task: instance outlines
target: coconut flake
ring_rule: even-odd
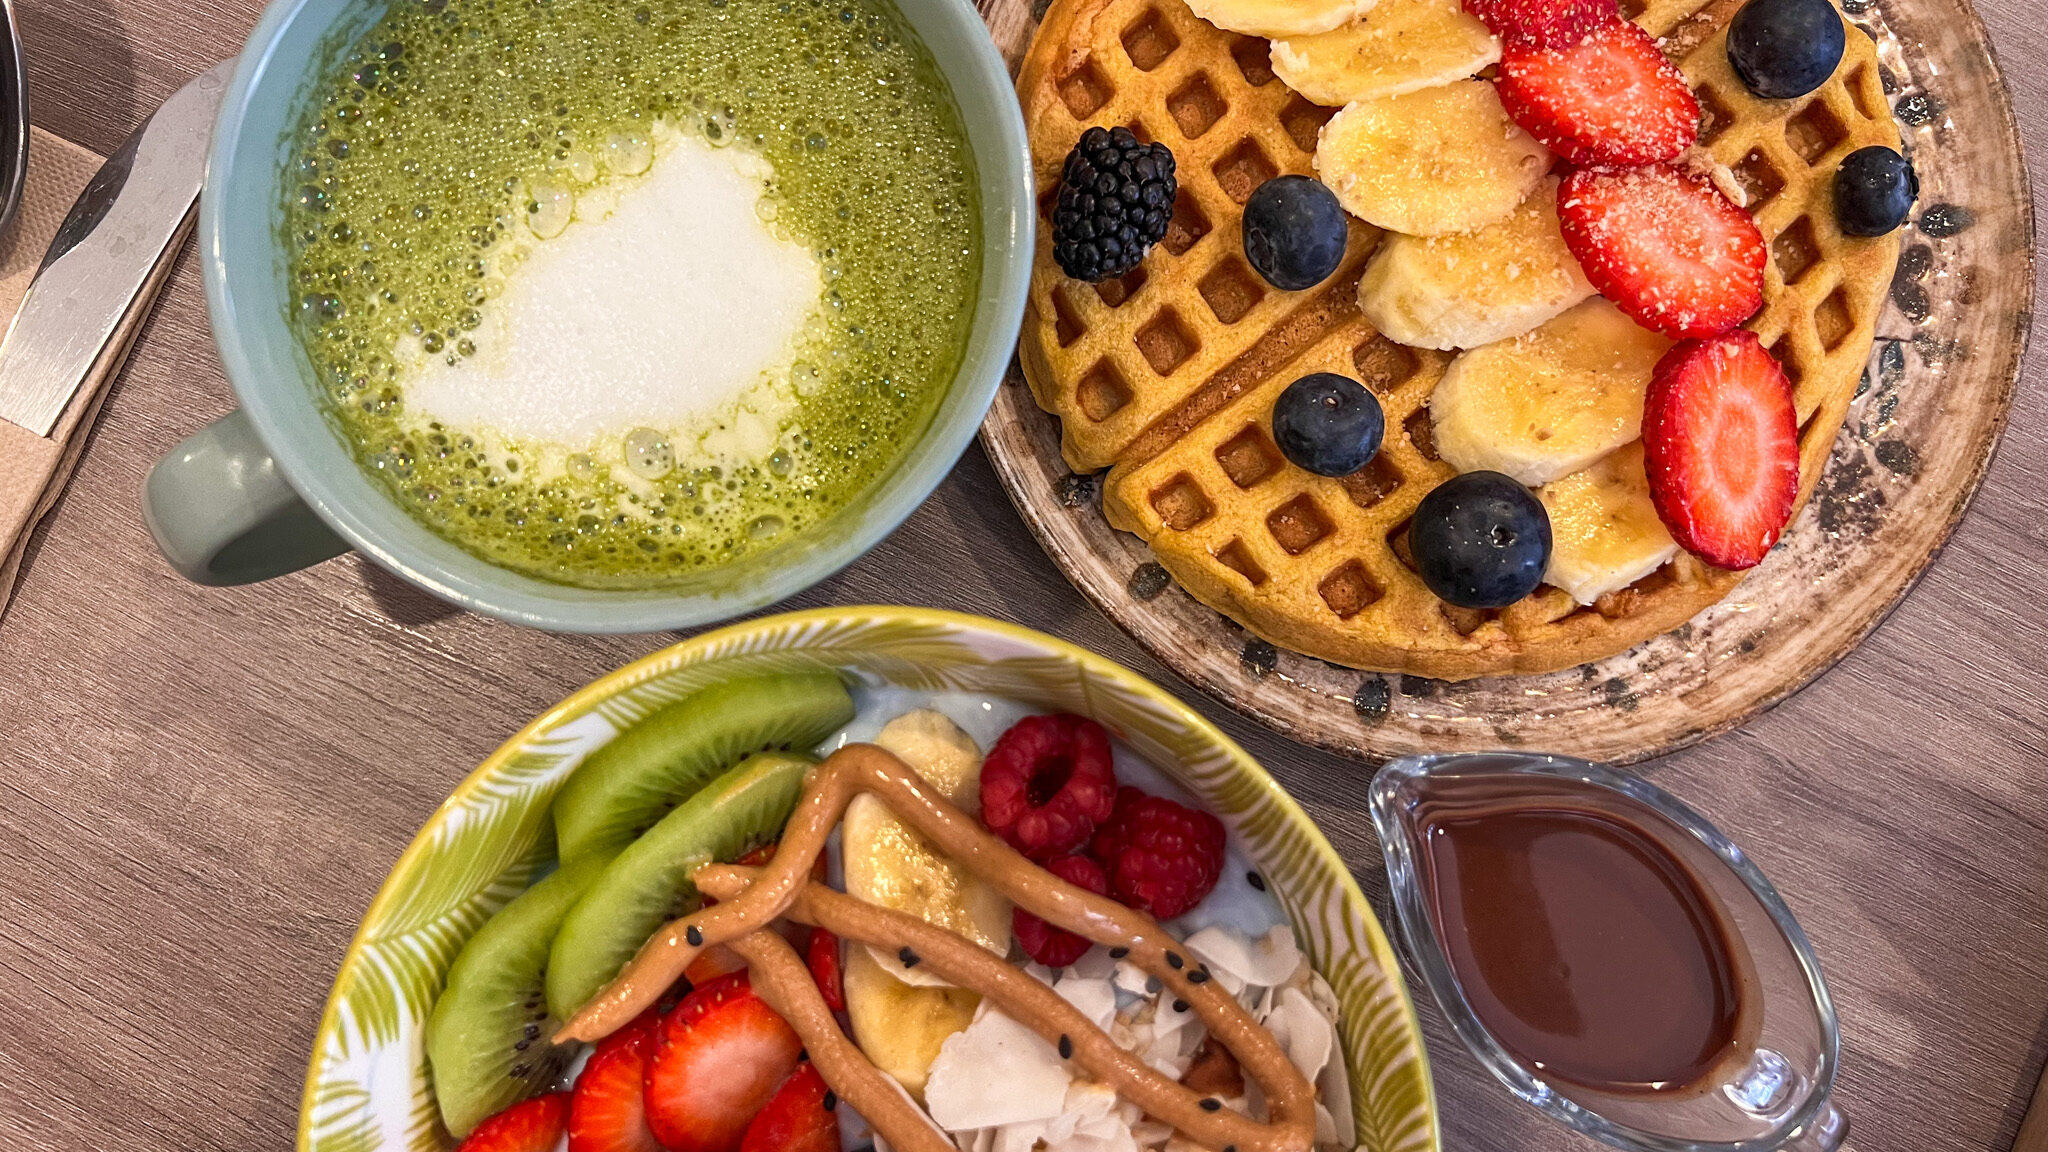
[[[1145,997],[1154,994],[1148,990],[1149,973],[1132,961],[1126,959],[1117,962],[1112,980],[1116,988],[1133,996]]]
[[[1116,996],[1114,988],[1108,980],[1080,978],[1070,975],[1056,983],[1053,990],[1071,1004],[1099,1028],[1108,1031],[1116,1015]]]
[[[1185,942],[1188,950],[1208,965],[1219,981],[1234,994],[1249,986],[1271,987],[1286,983],[1302,967],[1302,956],[1288,928],[1278,925],[1261,938],[1250,939],[1221,926],[1213,926],[1195,934]]]
[[[1310,1000],[1324,1016],[1334,1024],[1341,1013],[1340,1004],[1333,990],[1321,974],[1309,968],[1305,978],[1301,983]]]
[[[1118,967],[1119,962],[1109,957],[1108,950],[1096,945],[1066,969],[1069,975],[1090,979],[1109,980]]]
[[[1120,1137],[1128,1141],[1128,1128],[1117,1114],[1118,1096],[1108,1085],[1093,1081],[1077,1080],[1069,1086],[1061,1116],[1050,1123],[1043,1135],[1049,1152],[1073,1140],[1114,1140]]]
[[[1006,1125],[998,1129],[993,1152],[1033,1152],[1048,1125],[1047,1121],[1039,1121]]]
[[[1356,1119],[1353,1113],[1351,1087],[1346,1058],[1341,1045],[1332,1048],[1331,1057],[1315,1081],[1320,1105],[1326,1107],[1333,1120],[1334,1130],[1333,1142],[1349,1149],[1357,1144]]]
[[[1313,1083],[1328,1062],[1335,1040],[1334,1027],[1304,992],[1292,987],[1281,989],[1273,1008],[1262,1022],[1286,1051],[1290,1059],[1306,1078]]]
[[[1048,1120],[1060,1114],[1071,1077],[1055,1049],[1031,1030],[1000,1011],[983,1011],[968,1028],[947,1038],[933,1063],[926,1089],[926,1103],[932,1119],[942,1128],[953,1131],[1015,1125],[1024,1122]],[[1005,1132],[998,1144],[1010,1138]]]

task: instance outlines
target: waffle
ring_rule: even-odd
[[[1276,645],[1351,667],[1448,679],[1553,671],[1613,655],[1679,625],[1728,594],[1741,578],[1686,555],[1588,607],[1549,585],[1504,610],[1466,610],[1438,601],[1417,576],[1406,542],[1407,524],[1426,492],[1455,473],[1434,454],[1427,400],[1451,356],[1398,345],[1375,332],[1355,308],[1355,283],[1378,235],[1355,221],[1348,258],[1330,281],[1303,294],[1273,290],[1244,263],[1238,209],[1258,183],[1279,173],[1308,173],[1317,129],[1333,112],[1294,95],[1269,72],[1266,42],[1221,31],[1196,18],[1180,0],[1054,0],[1018,77],[1041,200],[1048,217],[1064,158],[1085,127],[1127,125],[1142,138],[1166,141],[1178,157],[1180,192],[1168,237],[1130,275],[1095,286],[1065,278],[1052,260],[1049,222],[1041,231],[1019,357],[1037,403],[1061,419],[1063,456],[1077,472],[1108,470],[1102,505],[1110,524],[1145,538],[1160,563],[1191,594]],[[1900,245],[1897,236],[1868,240],[1841,236],[1832,216],[1832,174],[1841,157],[1864,145],[1899,146],[1871,40],[1852,27],[1843,64],[1825,87],[1798,101],[1760,101],[1749,94],[1725,60],[1725,26],[1740,0],[1638,0],[1623,9],[1665,43],[1697,90],[1704,114],[1700,146],[1733,172],[1771,249],[1763,310],[1750,322],[1793,381],[1801,444],[1801,506],[1819,477],[1863,371]],[[1338,371],[1364,381],[1383,402],[1389,434],[1369,467],[1339,480],[1315,476],[1286,462],[1271,439],[1268,414],[1281,388],[1310,371]]]

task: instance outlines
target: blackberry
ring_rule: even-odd
[[[1129,129],[1092,127],[1084,134],[1066,160],[1053,220],[1054,256],[1065,273],[1074,278],[1095,283],[1130,272],[1166,234],[1177,189],[1174,154],[1163,144],[1141,144]]]

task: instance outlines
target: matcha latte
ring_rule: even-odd
[[[360,460],[417,519],[484,559],[522,573],[589,588],[657,588],[792,540],[862,497],[919,437],[953,378],[972,325],[981,251],[973,160],[952,98],[926,50],[886,0],[398,0],[317,95],[295,142],[286,214],[297,321],[338,427]]]

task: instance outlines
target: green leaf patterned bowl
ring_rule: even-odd
[[[876,685],[1001,696],[1030,707],[1080,713],[1097,719],[1221,818],[1286,908],[1307,956],[1333,987],[1341,1004],[1340,1034],[1352,1079],[1359,1148],[1366,1152],[1432,1152],[1440,1143],[1434,1097],[1413,1009],[1381,927],[1346,867],[1307,815],[1242,748],[1167,692],[1119,665],[1050,636],[990,619],[924,609],[856,606],[778,615],[710,632],[651,655],[594,683],[522,729],[468,777],[427,823],[386,879],[345,957],[317,1033],[302,1105],[298,1144],[302,1152],[437,1152],[454,1144],[439,1122],[423,1055],[422,1027],[456,950],[491,913],[524,888],[549,859],[541,835],[554,791],[584,756],[657,707],[725,677],[793,669],[838,668]]]

